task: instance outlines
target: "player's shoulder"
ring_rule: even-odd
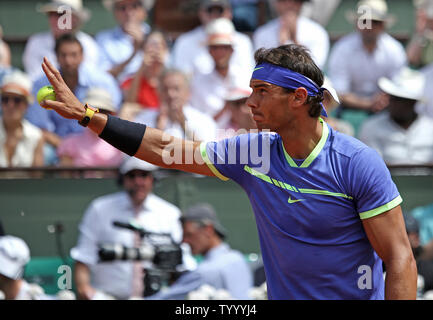
[[[335,130],[331,129],[330,134],[330,143],[331,147],[330,151],[340,156],[347,158],[352,158],[356,155],[360,153],[368,152],[370,148],[364,143],[358,139],[352,136],[339,132]]]

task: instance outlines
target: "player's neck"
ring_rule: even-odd
[[[316,118],[312,118],[308,119],[304,119],[301,121],[293,121],[287,129],[277,133],[282,137],[284,148],[291,158],[298,159],[305,159],[308,157],[319,142],[322,136],[323,126]]]

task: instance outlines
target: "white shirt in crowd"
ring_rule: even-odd
[[[406,164],[411,165],[433,163],[433,119],[423,116],[419,116],[407,130],[404,129],[395,123],[389,116],[388,111],[383,113],[373,116],[364,122],[360,130],[359,139],[369,146],[379,152],[385,162],[390,165],[397,165]]]
[[[171,64],[174,68],[178,69],[190,76],[197,72],[206,73],[211,72],[214,68],[214,62],[208,51],[207,43],[207,35],[203,26],[199,26],[194,29],[179,36],[175,42],[171,54],[172,63]],[[234,37],[234,51],[230,63],[232,65],[237,65],[240,69],[243,72],[251,74],[255,65],[254,61],[253,48],[250,38],[246,35],[239,32],[235,32]]]
[[[28,40],[23,53],[23,63],[25,71],[31,78],[33,81],[44,75],[41,66],[44,57],[47,57],[57,68],[58,66],[55,50],[55,39],[50,30],[32,35]],[[82,45],[84,54],[84,62],[93,65],[98,65],[100,57],[99,51],[99,47],[93,37],[81,31],[77,31],[76,36]]]
[[[39,142],[42,137],[42,132],[40,129],[29,122],[23,118],[22,122],[23,130],[23,137],[19,141],[15,149],[15,152],[13,156],[11,165],[14,167],[30,167],[33,165],[34,157],[34,152]],[[5,151],[4,145],[6,140],[6,134],[4,126],[3,121],[0,116],[0,167],[7,167],[10,165],[7,160],[7,155]]]
[[[423,100],[419,102],[416,106],[416,111],[420,114],[433,118],[433,63],[428,65],[420,71],[425,75],[425,86],[423,96]]]
[[[385,32],[380,36],[375,51],[371,54],[367,52],[362,43],[361,35],[357,32],[345,36],[336,42],[330,54],[328,68],[328,75],[335,89],[339,94],[352,93],[362,97],[371,97],[380,90],[377,84],[380,77],[392,78],[402,67],[406,65],[406,56],[404,48],[402,44]]]
[[[320,68],[324,67],[327,59],[330,46],[330,42],[328,34],[324,28],[319,24],[308,18],[300,16],[297,21],[297,32],[296,37],[298,42],[310,50],[313,59]],[[279,37],[280,19],[278,18],[270,21],[256,30],[253,35],[253,41],[255,50],[263,47],[266,48],[272,48],[280,45]]]
[[[148,231],[158,233],[170,233],[174,241],[182,242],[182,229],[179,219],[181,212],[176,206],[153,194],[148,195],[139,212],[135,214],[129,197],[125,191],[98,197],[89,205],[79,226],[79,236],[77,244],[71,251],[72,258],[89,266],[91,273],[91,285],[95,288],[118,299],[125,299],[130,298],[133,292],[133,262],[118,261],[98,263],[98,244],[121,244],[127,247],[135,247],[135,233],[129,230],[113,226],[113,221],[129,222],[133,219]],[[143,261],[143,266],[149,265]]]
[[[248,87],[251,76],[251,72],[249,73],[242,72],[241,68],[235,65],[231,65],[227,76],[223,78],[220,74],[213,70],[207,73],[198,73],[192,78],[190,86],[191,88],[191,93],[190,102],[191,106],[197,109],[213,118],[225,105],[225,98],[229,89],[236,88],[241,88]]]
[[[195,109],[188,105],[183,106],[183,111],[186,122],[186,129],[193,133],[194,140],[201,141],[211,141],[215,140],[216,136],[217,125],[212,118],[196,109]],[[156,127],[157,119],[160,111],[147,109],[140,112],[133,121],[145,124],[152,127]],[[180,124],[174,123],[169,120],[165,129],[164,132],[177,138],[186,139],[185,134]]]

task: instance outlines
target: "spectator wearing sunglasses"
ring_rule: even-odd
[[[121,83],[129,77],[138,71],[143,60],[143,47],[146,36],[150,31],[150,26],[145,22],[148,16],[148,12],[153,6],[153,0],[103,0],[103,4],[107,10],[112,12],[118,25],[111,29],[101,31],[95,36],[96,40],[100,47],[102,55],[101,67],[110,72]]]
[[[0,88],[1,100],[1,108],[2,114],[0,120],[0,167],[22,167],[41,166],[44,164],[42,131],[23,118],[29,105],[33,99],[31,94],[32,84],[28,76],[23,72],[16,70],[4,77]]]

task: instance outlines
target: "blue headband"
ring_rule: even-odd
[[[257,65],[252,74],[252,79],[261,80],[281,87],[295,90],[301,87],[305,88],[308,92],[308,96],[314,96],[323,95],[323,91],[328,89],[319,87],[315,82],[301,74],[286,68],[281,67],[268,63],[262,63]],[[322,102],[322,115],[326,117],[328,116],[324,107]]]

